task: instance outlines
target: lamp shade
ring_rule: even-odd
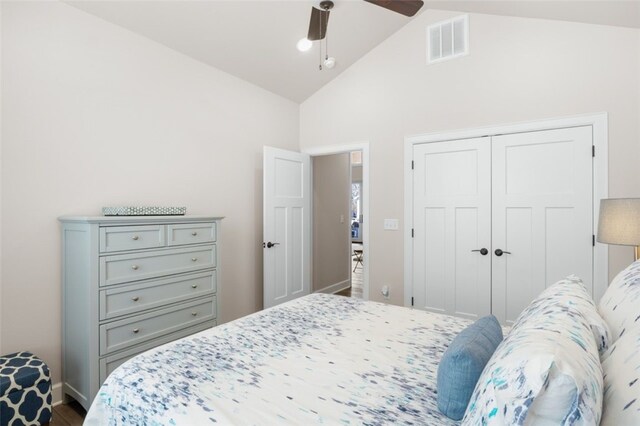
[[[600,209],[597,241],[604,243],[611,244],[636,246],[640,245],[640,198],[627,198],[625,199],[602,199],[600,203]]]

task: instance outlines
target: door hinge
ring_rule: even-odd
[[[595,235],[592,235],[592,246],[594,246],[595,248],[596,239]]]
[[[592,157],[595,157],[595,145],[592,145]]]
[[[414,297],[411,297],[411,306],[414,306]]]
[[[411,164],[411,168],[413,171],[414,167],[414,162],[412,159]]]
[[[411,232],[411,237],[414,238],[414,230],[412,227]]]

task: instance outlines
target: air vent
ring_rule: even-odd
[[[427,29],[428,63],[435,63],[463,56],[468,54],[469,37],[468,34],[468,15],[464,15],[430,25]]]

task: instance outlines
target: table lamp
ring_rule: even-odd
[[[622,198],[618,199],[602,199],[600,203],[600,210],[597,240],[602,243],[633,246],[635,250],[635,260],[638,260],[640,256],[639,250],[640,240],[640,198]]]

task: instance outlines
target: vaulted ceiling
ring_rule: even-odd
[[[304,100],[412,19],[359,0],[335,0],[336,5],[331,13],[328,31],[328,53],[337,59],[335,69],[318,71],[319,53],[317,46],[306,52],[298,52],[295,42],[306,36],[311,8],[318,1],[300,0],[264,0],[190,1],[186,0],[148,1],[67,1],[73,6],[156,41],[189,56],[297,102]],[[615,1],[587,1],[565,0],[556,1],[528,0],[493,1],[427,0],[421,12],[429,8],[504,15],[563,20],[633,27],[640,27],[640,0]]]
[[[306,0],[294,1],[180,1],[76,1],[68,3],[87,12],[147,37],[201,61],[297,102],[301,102],[409,21],[406,17],[362,1],[336,1],[330,16],[328,31],[328,53],[337,59],[335,69],[318,71],[319,53],[317,46],[306,52],[296,50],[296,43],[307,35],[311,10],[319,2]]]

